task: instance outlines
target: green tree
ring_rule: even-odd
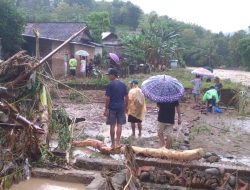
[[[55,9],[53,15],[53,20],[56,21],[72,22],[76,22],[83,21],[84,19],[85,13],[83,8],[76,5],[71,6],[68,4],[64,2],[60,2],[56,8]]]
[[[139,20],[142,14],[142,10],[137,6],[136,6],[130,2],[128,2],[124,5],[126,6],[122,9],[123,17],[123,23],[121,24],[127,25],[133,29],[134,30],[138,27],[139,23]]]
[[[123,57],[125,57],[127,63],[139,63],[137,64],[145,63],[146,61],[146,53],[144,47],[145,38],[144,35],[140,34],[136,35],[130,35],[124,34],[121,36],[121,40],[123,45]]]
[[[145,17],[141,22],[139,26],[141,29],[142,33],[145,37],[144,47],[145,49],[147,60],[150,63],[156,66],[159,64],[166,63],[171,59],[174,58],[176,49],[180,49],[177,40],[178,34],[177,34],[168,27],[168,25],[165,20],[161,19],[157,14],[153,13],[149,14],[151,15]]]
[[[93,0],[66,0],[64,1],[70,5],[70,6],[74,5],[78,5],[83,6],[89,9],[93,9],[95,6],[96,2]]]
[[[26,20],[30,22],[34,22],[49,21],[51,17],[53,6],[51,6],[51,4],[50,0],[16,0],[16,6],[17,6],[19,11],[22,12],[23,15]]]
[[[101,42],[101,36],[102,32],[105,32],[110,30],[110,21],[108,12],[93,12],[88,16],[87,21],[88,25],[90,29],[91,34],[94,40],[99,43]]]
[[[243,65],[243,63],[241,63],[242,58],[238,50],[238,44],[240,40],[246,37],[247,37],[247,33],[243,30],[241,30],[237,32],[232,35],[229,39],[229,47],[230,55],[232,56],[232,60],[230,62],[229,66],[236,66]]]
[[[9,53],[11,54],[20,49],[20,47],[23,41],[22,37],[22,33],[24,24],[24,20],[22,16],[18,12],[14,4],[9,0],[0,0],[0,19],[1,17],[0,21],[0,38],[2,38],[3,48],[5,53]]]
[[[247,37],[242,39],[241,39],[238,44],[238,48],[239,54],[240,54],[243,61],[243,65],[246,67],[250,68],[250,36]]]

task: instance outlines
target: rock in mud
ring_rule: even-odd
[[[184,138],[184,143],[187,144],[189,144],[189,138],[187,137]]]
[[[228,182],[231,187],[234,187],[236,184],[236,177],[235,176],[231,176],[230,175],[229,180]]]
[[[209,168],[204,171],[206,172],[204,173],[209,174],[213,176],[217,176],[216,177],[220,176],[220,171],[216,168]]]
[[[182,145],[178,148],[181,150],[189,150],[190,149],[188,145]]]
[[[140,176],[140,180],[146,182],[148,182],[150,179],[150,173],[148,172],[142,172]]]
[[[211,152],[206,152],[204,156],[204,158],[207,158],[213,155]]]
[[[221,167],[217,169],[220,171],[220,175],[223,176],[225,173],[225,168]]]
[[[156,176],[156,182],[162,184],[166,183],[167,182],[167,178],[166,175],[165,175],[160,172],[158,172]]]
[[[184,136],[189,136],[189,132],[187,131],[185,131],[184,134]]]
[[[208,152],[206,152],[204,157],[206,161],[212,163],[217,162],[221,159],[220,158],[217,154]]]

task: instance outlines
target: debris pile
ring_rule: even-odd
[[[0,64],[0,142],[0,188],[6,189],[10,187],[12,183],[21,180],[22,178],[25,162],[29,158],[35,159],[39,158],[40,152],[40,144],[45,144],[46,142],[48,132],[49,118],[51,114],[52,106],[48,91],[45,82],[37,73],[34,69],[39,63],[38,60],[27,55],[25,51],[21,51]]]

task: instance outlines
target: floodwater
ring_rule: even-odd
[[[229,79],[234,82],[238,82],[244,84],[242,85],[250,86],[250,82],[249,84],[250,78],[250,72],[244,71],[230,70],[218,69],[214,69],[213,73],[215,74],[213,75],[220,77],[222,79]]]
[[[243,85],[250,86],[250,82],[249,84],[250,78],[250,72],[244,71],[232,70],[218,69],[214,69],[213,71],[214,75],[219,77],[224,80],[227,79],[231,80],[233,82],[242,83]],[[188,67],[188,69],[193,70],[196,68],[194,67]]]
[[[10,190],[83,190],[85,189],[85,185],[83,184],[75,183],[63,182],[46,179],[36,178],[32,178],[32,179],[20,182],[19,184],[16,184],[11,187]]]

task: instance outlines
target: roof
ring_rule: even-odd
[[[104,39],[112,33],[110,32],[104,32],[100,35],[102,35],[102,39]]]
[[[103,32],[102,35],[102,40],[104,40],[109,37],[113,37],[112,36],[116,38],[117,38],[117,35],[115,33],[109,32]]]
[[[33,30],[33,29],[37,29],[38,30],[40,34],[40,38],[55,40],[60,41],[64,41],[66,40],[75,33],[79,31],[81,29],[87,25],[84,23],[80,23],[60,22],[45,22],[43,23],[28,23],[25,25],[25,29],[22,35],[25,36],[35,37]],[[71,41],[74,42],[80,43],[84,40],[87,41],[91,41],[92,39],[87,29],[83,34],[78,36],[74,39]]]

